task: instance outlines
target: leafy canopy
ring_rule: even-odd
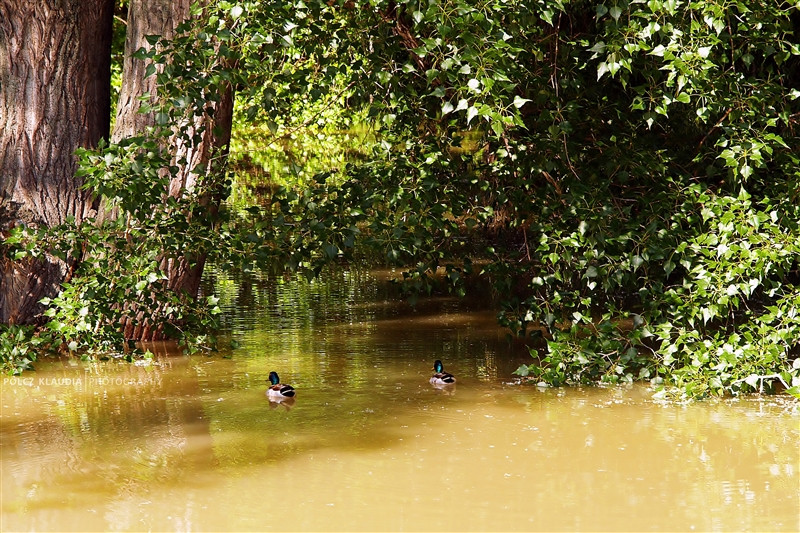
[[[798,122],[799,12],[791,2],[642,0],[638,1],[294,1],[286,2],[219,2],[172,43],[163,42],[146,56],[161,64],[162,108],[157,116],[164,129],[174,129],[181,115],[203,107],[222,83],[232,82],[238,90],[238,119],[279,138],[298,123],[308,125],[323,116],[308,109],[337,109],[331,117],[363,117],[375,136],[372,147],[345,167],[278,189],[269,203],[205,215],[196,195],[177,205],[163,202],[157,177],[165,161],[142,161],[143,150],[114,146],[84,157],[89,173],[109,177],[94,187],[137,221],[137,213],[152,213],[137,238],[175,252],[200,245],[220,267],[282,267],[317,274],[332,260],[376,260],[403,267],[409,296],[449,289],[461,295],[482,278],[492,283],[500,309],[499,320],[515,333],[541,339],[532,362],[517,373],[552,384],[649,380],[686,396],[787,389],[797,395],[800,382],[800,276]],[[153,291],[160,277],[141,250],[134,253],[117,238],[117,249],[131,257]],[[218,167],[202,175],[201,187],[229,192],[229,180]],[[117,229],[98,229],[97,243],[106,242]],[[176,214],[192,211],[191,222],[181,225]],[[95,266],[107,276],[117,267],[106,263]],[[121,294],[130,294],[132,278]]]

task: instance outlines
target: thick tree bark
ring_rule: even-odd
[[[90,192],[80,190],[81,181],[74,176],[76,165],[74,150],[78,147],[91,147],[108,134],[110,111],[110,54],[112,30],[113,0],[38,0],[34,2],[0,0],[0,237],[5,238],[12,227],[23,224],[30,227],[54,226],[73,216],[78,223],[94,213]],[[42,310],[39,299],[57,294],[60,283],[66,279],[75,259],[65,262],[51,256],[40,259],[16,261],[0,256],[0,323],[34,323]]]
[[[112,140],[117,142],[125,138],[143,134],[146,128],[155,125],[154,113],[139,114],[140,101],[145,93],[150,93],[151,103],[155,103],[158,91],[155,76],[145,77],[147,63],[132,57],[133,52],[148,45],[145,36],[156,35],[168,38],[173,37],[176,27],[190,16],[190,7],[194,0],[130,0],[122,85]],[[177,199],[197,186],[197,175],[193,170],[210,171],[214,158],[226,152],[230,139],[233,109],[233,89],[228,87],[223,90],[220,102],[207,102],[205,107],[214,109],[213,118],[206,114],[191,119],[190,131],[202,131],[202,141],[188,143],[176,136],[171,141],[173,162],[186,161],[180,164],[178,173],[171,178],[167,194]],[[162,256],[160,267],[168,277],[167,286],[182,298],[194,300],[197,296],[206,258],[205,254],[186,249],[180,256]],[[155,340],[163,338],[163,331],[142,314],[122,324],[125,338],[139,340]],[[218,209],[220,199],[207,196],[201,199],[211,214]]]

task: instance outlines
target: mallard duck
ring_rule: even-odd
[[[434,364],[433,368],[435,372],[430,379],[430,383],[436,385],[448,385],[455,384],[456,380],[452,374],[444,372],[442,363],[440,360],[436,360]]]
[[[269,378],[270,386],[267,391],[267,395],[270,399],[279,400],[293,398],[296,394],[295,390],[291,385],[281,384],[278,374],[274,371],[270,371]]]

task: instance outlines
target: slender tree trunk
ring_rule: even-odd
[[[116,142],[125,138],[143,134],[146,128],[155,124],[154,113],[139,114],[140,101],[146,92],[150,94],[151,103],[155,102],[158,90],[154,76],[145,78],[147,63],[132,56],[133,52],[148,45],[145,36],[156,35],[168,38],[173,37],[176,26],[189,17],[192,0],[130,0],[122,85],[112,140]],[[201,141],[188,143],[176,136],[170,143],[173,161],[180,162],[178,173],[171,178],[167,193],[174,198],[179,198],[197,185],[198,174],[209,174],[215,158],[226,152],[230,139],[233,109],[233,89],[224,87],[220,102],[207,102],[206,107],[214,110],[213,117],[207,114],[192,119],[189,131],[202,131]],[[168,277],[167,286],[182,298],[194,300],[197,296],[206,258],[204,253],[186,249],[180,256],[162,256],[160,266]],[[142,340],[155,340],[163,337],[163,332],[143,315],[123,323],[124,336],[129,339]],[[220,199],[207,195],[200,200],[212,214],[218,210]]]
[[[44,227],[65,223],[71,216],[78,223],[93,214],[95,207],[89,192],[80,190],[81,181],[74,176],[76,165],[74,150],[78,147],[94,147],[100,139],[108,135],[110,112],[110,56],[112,29],[113,0],[38,0],[31,2],[16,0],[0,0],[0,237],[5,238],[14,226]],[[41,298],[55,295],[78,258],[66,262],[50,256],[34,260],[15,261],[0,255],[0,323],[33,324],[42,312]]]
[[[157,97],[157,89],[155,76],[145,77],[147,62],[133,57],[134,53],[140,48],[149,46],[146,40],[147,35],[158,35],[168,39],[172,37],[177,26],[190,15],[189,9],[192,3],[188,0],[130,0],[129,4],[123,65],[123,82],[120,92],[116,113],[115,125],[111,137],[112,142],[118,142],[125,138],[143,133],[147,127],[155,125],[155,118],[153,113],[140,113],[141,97],[146,93],[150,93],[150,103],[155,104]]]

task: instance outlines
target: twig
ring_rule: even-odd
[[[701,140],[697,146],[696,150],[699,151],[702,146],[710,135],[721,125],[732,111],[732,108],[728,108],[724,114],[717,122],[708,132]]]

